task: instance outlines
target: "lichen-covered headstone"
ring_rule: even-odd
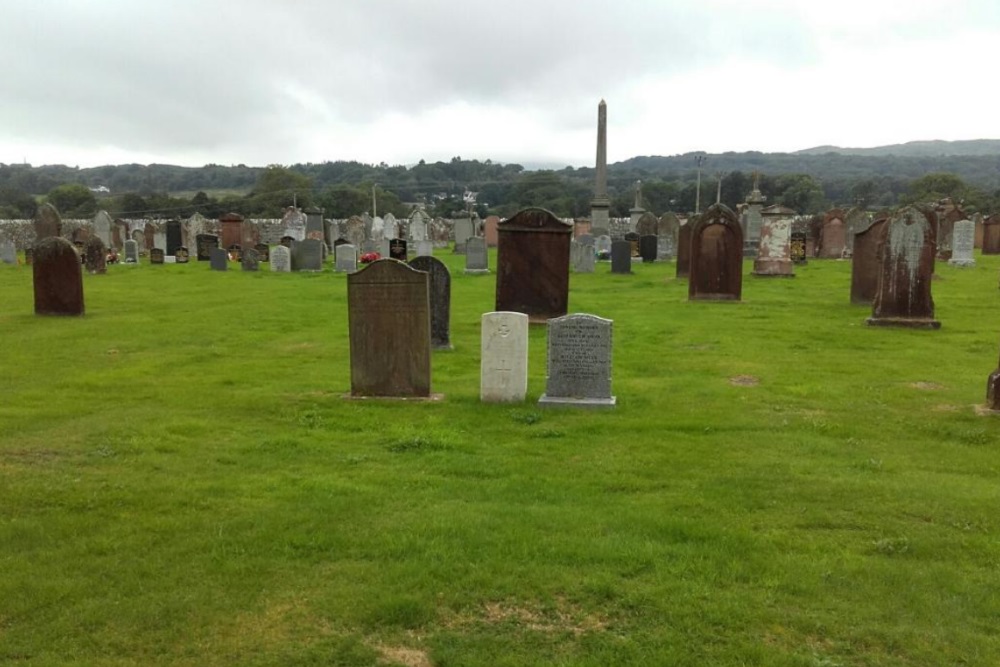
[[[189,263],[189,249],[185,246],[179,246],[175,251],[175,259],[176,263],[180,264],[184,264]]]
[[[613,321],[590,314],[578,313],[547,320],[547,375],[545,392],[539,400],[539,404],[545,406],[612,407],[616,404],[616,397],[611,394],[612,348],[612,329]]]
[[[36,243],[47,238],[60,236],[61,232],[62,224],[61,216],[55,206],[49,203],[45,203],[38,207],[34,220],[34,226],[36,237]]]
[[[36,315],[61,315],[78,316],[84,314],[84,299],[82,274],[80,256],[70,242],[57,236],[50,236],[36,243],[33,249],[33,268],[34,308]]]
[[[290,272],[291,268],[290,249],[282,244],[271,249],[269,258],[272,272]]]
[[[94,235],[86,243],[84,249],[84,265],[88,273],[93,274],[105,274],[107,261],[107,249],[103,241],[100,236]]]
[[[527,381],[529,326],[528,316],[522,313],[508,312],[491,312],[483,314],[481,321],[481,377],[480,398],[482,402],[496,403],[524,401],[527,389]]]
[[[241,257],[241,269],[244,271],[259,271],[259,257],[255,249],[251,248],[244,251]]]
[[[934,319],[934,306],[931,294],[931,277],[934,271],[935,251],[934,225],[929,213],[913,207],[905,207],[893,213],[882,232],[880,243],[878,285],[873,304],[872,316],[865,321],[868,325],[926,328],[940,328],[940,323]]]
[[[791,257],[791,245],[790,240],[791,220],[787,218],[768,218],[762,220],[757,256],[754,261],[753,275],[764,277],[794,277],[794,267]]]

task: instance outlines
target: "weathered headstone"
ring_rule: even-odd
[[[431,256],[418,256],[408,263],[412,268],[429,273],[429,288],[431,323],[431,343],[433,348],[437,350],[449,350],[453,348],[450,339],[451,276],[447,266],[441,261]]]
[[[689,291],[689,300],[740,300],[742,284],[743,243],[741,226],[733,211],[723,204],[714,204],[698,217],[691,232]]]
[[[432,220],[429,227],[429,232],[435,248],[447,248],[450,242],[451,234],[451,229],[447,221],[439,217]]]
[[[291,252],[289,248],[283,245],[279,245],[271,249],[269,258],[272,272],[291,272]]]
[[[243,232],[242,228],[244,219],[242,215],[234,212],[230,212],[220,216],[218,220],[220,227],[220,243],[222,247],[229,248],[235,245],[241,246],[243,239]]]
[[[259,257],[256,250],[252,248],[243,251],[241,258],[241,269],[244,271],[259,271]]]
[[[94,235],[86,242],[84,250],[84,266],[88,273],[93,274],[105,274],[107,269],[107,249],[100,236]]]
[[[632,273],[631,266],[632,262],[631,255],[631,242],[624,240],[616,240],[611,242],[611,273],[622,274],[628,274]]]
[[[870,216],[868,212],[859,207],[854,207],[847,212],[845,219],[845,238],[844,259],[853,257],[854,236],[858,229],[867,229],[869,225]]]
[[[640,239],[644,236],[657,236],[658,222],[659,222],[656,216],[652,213],[647,211],[641,214],[636,224],[635,232],[639,235]]]
[[[189,262],[189,252],[187,246],[181,246],[176,249],[175,254],[175,259],[176,263],[181,264],[185,264]]]
[[[342,244],[335,247],[335,271],[352,273],[357,270],[357,261],[358,257],[354,246],[350,244]]]
[[[198,261],[210,261],[212,257],[212,251],[219,248],[219,240],[218,236],[207,234],[200,234],[196,236],[196,252]]]
[[[678,232],[678,238],[676,268],[676,277],[679,278],[689,277],[690,271],[690,258],[692,231],[697,218],[693,217],[685,224],[680,226]]]
[[[541,322],[567,313],[569,282],[569,247],[572,225],[562,221],[547,210],[536,208],[527,208],[498,224],[498,242],[495,310],[527,313],[530,320]]]
[[[403,262],[407,262],[407,254],[408,246],[407,241],[399,238],[394,238],[389,241],[389,257]]]
[[[794,267],[791,257],[791,245],[790,240],[791,220],[787,218],[768,218],[763,219],[760,227],[758,249],[754,262],[753,275],[763,277],[794,277]]]
[[[616,397],[611,394],[612,350],[612,329],[613,321],[588,314],[577,313],[548,320],[547,363],[546,391],[539,400],[539,404],[545,406],[611,407],[616,404]]]
[[[62,224],[61,216],[55,206],[49,203],[45,203],[38,207],[34,220],[34,228],[36,236],[36,243],[46,238],[60,236],[61,232]]]
[[[982,255],[1000,254],[1000,214],[996,213],[984,219],[983,226]]]
[[[498,242],[498,225],[500,222],[500,217],[493,215],[486,217],[484,221],[484,231],[483,236],[485,240],[487,247],[496,247]]]
[[[323,241],[312,238],[307,238],[303,240],[295,243],[292,249],[292,271],[322,271],[323,245]]]
[[[345,224],[344,238],[357,249],[361,247],[366,238],[364,221],[359,216],[351,216]]]
[[[421,240],[416,242],[416,252],[417,256],[433,256],[433,242],[429,240]]]
[[[595,270],[595,263],[596,259],[594,245],[577,241],[574,241],[573,249],[571,249],[571,258],[573,271],[579,273],[593,273]]]
[[[807,234],[803,231],[792,231],[790,234],[790,258],[794,264],[805,264],[808,262],[807,257],[807,243],[808,239]]]
[[[651,263],[656,261],[658,253],[658,236],[652,235],[641,235],[639,241],[639,253],[644,263]]]
[[[468,218],[459,218],[454,220],[453,224],[455,241],[454,252],[457,254],[464,254],[467,240],[474,236],[474,229],[472,220]]]
[[[429,216],[424,212],[420,210],[414,210],[409,217],[408,232],[407,238],[412,241],[417,242],[426,241],[430,240],[428,228],[428,224]]]
[[[210,268],[217,271],[224,271],[228,270],[228,253],[225,249],[216,247],[211,249]]]
[[[483,274],[490,273],[488,259],[488,252],[485,239],[481,237],[470,237],[466,242],[466,260],[465,273],[470,274]]]
[[[975,234],[975,223],[970,220],[960,220],[954,223],[952,231],[952,256],[948,261],[949,265],[960,267],[971,267],[975,266],[974,250]]]
[[[303,211],[293,206],[286,209],[281,222],[281,227],[283,230],[283,236],[287,236],[294,241],[300,241],[305,239],[307,217]]]
[[[351,395],[355,397],[431,397],[431,348],[428,274],[395,260],[383,259],[372,263],[347,277],[351,381]]]
[[[833,209],[824,216],[820,232],[820,240],[819,259],[841,259],[844,254],[846,239],[845,212],[840,209]]]
[[[481,315],[481,374],[480,401],[492,403],[523,402],[527,393],[529,323],[527,314],[512,312],[492,312]]]
[[[154,248],[150,250],[149,256],[151,264],[164,264],[165,253],[162,248]]]
[[[84,314],[84,299],[82,274],[80,256],[70,242],[58,236],[49,236],[35,243],[33,250],[33,271],[34,309],[36,315],[65,315],[76,316]]]
[[[133,239],[127,239],[124,244],[124,263],[129,264],[136,264],[139,260],[138,242]]]
[[[873,303],[872,316],[865,321],[868,325],[895,326],[938,329],[941,323],[934,319],[934,306],[931,294],[931,277],[934,271],[935,253],[933,214],[911,207],[905,207],[893,213],[882,232],[881,249],[879,253],[879,272],[878,287]]]
[[[855,226],[853,237],[851,287],[851,304],[871,306],[878,288],[878,282],[880,270],[878,254],[884,228],[888,219],[888,213],[881,213],[864,223]]]
[[[16,246],[11,242],[8,241],[0,244],[0,261],[6,264],[17,264],[17,257]]]
[[[112,225],[112,221],[107,211],[102,210],[97,212],[92,221],[94,234],[100,238],[104,244],[106,248],[111,245],[112,237],[111,231]]]
[[[258,261],[262,263],[266,263],[270,261],[270,245],[263,243],[259,243],[254,246],[254,250],[257,252]]]
[[[306,221],[305,222],[305,238],[318,240],[322,242],[325,238],[325,229],[323,219],[323,210],[316,207],[310,207],[305,210]]]

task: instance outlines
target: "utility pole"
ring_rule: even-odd
[[[724,175],[723,171],[716,172],[717,184],[717,197],[716,204],[721,204],[721,187],[722,179]]]
[[[697,169],[696,201],[695,214],[700,214],[700,197],[701,177],[702,167],[706,159],[705,155],[700,155],[696,157]]]

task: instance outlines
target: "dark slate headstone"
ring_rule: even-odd
[[[294,244],[292,250],[292,271],[322,271],[323,267],[323,242],[317,239],[305,239]]]
[[[241,267],[243,271],[259,271],[259,261],[257,251],[254,249],[249,249],[242,253],[241,262]]]
[[[33,250],[34,259],[33,268],[34,298],[34,307],[36,315],[65,315],[76,316],[84,314],[84,305],[83,284],[80,257],[76,250],[70,242],[57,236],[51,236],[35,243]]]
[[[743,245],[742,228],[734,212],[723,204],[714,204],[699,217],[691,231],[689,294],[689,300],[740,300],[742,285]]]
[[[627,274],[631,273],[631,242],[624,240],[616,240],[611,242],[611,272],[619,274]]]
[[[934,305],[931,295],[931,277],[933,273],[936,251],[933,212],[926,212],[913,207],[904,207],[891,216],[881,234],[878,287],[873,303],[872,316],[865,321],[868,325],[895,326],[938,329],[941,324],[934,319]]]
[[[396,260],[382,258],[347,276],[351,382],[351,395],[355,397],[431,397],[431,351],[429,289],[429,275]]]
[[[200,234],[196,236],[196,251],[198,261],[211,261],[213,254],[213,250],[219,248],[219,240],[218,236],[209,234]]]
[[[166,223],[166,246],[165,250],[167,255],[176,256],[177,251],[183,244],[182,226],[180,220],[171,220]]]
[[[578,313],[548,320],[546,389],[538,403],[543,406],[610,407],[616,405],[616,398],[611,392],[612,348],[612,321],[589,314]]]
[[[407,259],[407,241],[397,238],[393,238],[389,243],[389,254],[390,258],[405,262]]]
[[[257,253],[258,261],[262,263],[266,263],[269,262],[270,252],[270,246],[264,243],[259,243],[255,245],[254,249]]]
[[[639,238],[639,253],[644,263],[650,263],[656,261],[658,253],[658,237],[654,234],[652,235],[644,235]]]
[[[176,263],[181,264],[189,262],[189,252],[187,246],[179,246],[175,251]]]
[[[409,265],[415,269],[429,273],[430,312],[431,316],[431,343],[434,349],[452,349],[450,338],[450,315],[451,277],[447,266],[440,260],[432,256],[419,256],[410,261]]]
[[[679,226],[678,231],[677,260],[676,258],[676,277],[679,278],[689,277],[690,271],[690,258],[692,231],[697,218],[693,216],[687,223]]]
[[[226,250],[222,248],[214,247],[216,248],[211,248],[210,266],[211,270],[224,271],[228,270],[228,254]]]
[[[136,264],[139,260],[139,243],[133,239],[127,239],[124,244],[124,256],[125,254],[124,262],[127,264]]]
[[[495,311],[511,311],[526,313],[531,321],[539,322],[566,314],[568,305],[570,240],[573,226],[560,220],[549,211],[539,208],[527,208],[498,224],[498,243]]]
[[[46,203],[38,207],[34,220],[34,228],[36,236],[36,243],[46,238],[60,236],[61,232],[61,217],[57,209],[52,204]]]
[[[280,238],[280,245],[285,247],[291,249],[295,242],[295,238],[287,235]]]
[[[878,288],[879,264],[878,256],[879,244],[883,234],[883,229],[888,219],[888,215],[880,215],[865,226],[859,226],[854,229],[852,255],[851,292],[851,304],[871,306]]]
[[[163,249],[158,248],[154,248],[150,250],[150,264],[164,264],[165,260],[165,253]]]

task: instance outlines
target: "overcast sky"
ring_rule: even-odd
[[[89,166],[130,162],[199,165],[208,163],[261,165],[346,160],[408,164],[461,157],[527,164],[594,165],[597,104],[604,97],[609,108],[608,157],[611,163],[637,155],[669,155],[693,151],[791,151],[820,145],[869,146],[929,139],[1000,138],[995,80],[1000,32],[1000,0],[396,0],[266,1],[6,0],[0,18],[0,162]]]

